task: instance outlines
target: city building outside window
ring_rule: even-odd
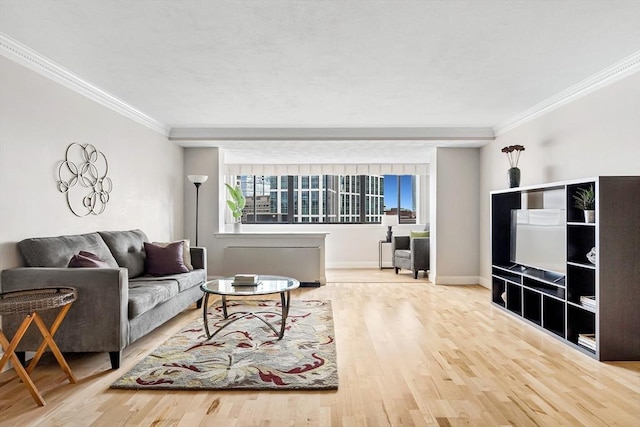
[[[384,214],[399,215],[400,223],[416,223],[416,176],[406,175],[323,175],[277,176],[243,175],[232,177],[229,181],[239,186],[246,198],[246,204],[242,218],[242,223],[347,223],[351,224],[364,223],[380,223]]]

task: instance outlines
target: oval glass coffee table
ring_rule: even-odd
[[[234,284],[234,278],[232,277],[214,280],[201,285],[201,289],[204,293],[203,312],[203,321],[207,338],[210,339],[229,325],[236,321],[249,316],[254,316],[272,329],[278,336],[279,340],[283,338],[290,305],[290,291],[300,286],[299,280],[287,277],[264,275],[259,275],[256,280],[256,284],[242,285]],[[281,313],[277,313],[265,311],[261,312],[242,312],[229,314],[227,310],[227,297],[242,297],[260,295],[276,294],[280,294],[282,309]],[[229,320],[211,334],[207,318],[208,299],[212,294],[221,296],[224,319]],[[281,314],[281,323],[279,332],[272,324],[258,314]]]

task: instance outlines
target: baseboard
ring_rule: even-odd
[[[437,285],[475,285],[479,284],[479,276],[438,276],[429,279]]]
[[[492,284],[491,280],[483,277],[479,277],[479,284],[484,287],[488,289],[491,289],[491,284]]]
[[[374,268],[378,270],[379,266],[378,262],[326,262],[326,269],[369,269]]]

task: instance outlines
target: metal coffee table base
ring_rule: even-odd
[[[281,303],[282,309],[281,313],[265,311],[257,312],[242,312],[232,313],[230,317],[227,310],[226,295],[221,295],[224,319],[231,319],[212,333],[210,333],[207,316],[209,293],[205,293],[203,307],[203,321],[207,338],[210,339],[231,324],[245,317],[253,316],[260,320],[272,329],[274,333],[278,335],[278,340],[282,339],[284,335],[290,304],[290,291],[280,292]],[[260,314],[281,314],[281,320],[280,331],[278,331],[274,325],[259,315]]]

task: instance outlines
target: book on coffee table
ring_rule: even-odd
[[[233,285],[236,286],[257,286],[258,284],[258,275],[254,274],[236,274],[234,277]]]

